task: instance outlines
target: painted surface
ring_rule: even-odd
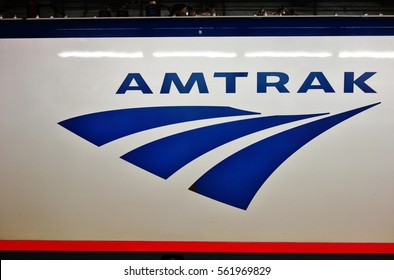
[[[0,39],[1,76],[0,145],[0,239],[80,240],[308,242],[394,242],[394,163],[393,96],[394,36],[313,37],[209,37]]]

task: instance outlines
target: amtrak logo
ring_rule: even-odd
[[[121,158],[126,161],[164,179],[168,179],[176,172],[198,157],[228,142],[253,133],[284,124],[321,116],[320,118],[284,131],[263,139],[227,157],[211,168],[195,182],[191,182],[189,190],[223,203],[246,210],[255,195],[272,173],[287,159],[298,150],[313,139],[338,124],[354,116],[379,104],[376,103],[334,115],[326,113],[299,115],[286,115],[262,116],[258,113],[229,107],[211,106],[187,106],[134,108],[100,112],[79,116],[62,121],[60,125],[97,146],[101,146],[122,137],[157,127],[197,120],[251,115],[253,118],[224,122],[178,133],[146,144],[124,154]]]

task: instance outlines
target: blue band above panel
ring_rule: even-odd
[[[385,36],[394,35],[394,17],[386,16],[368,16],[346,17],[337,16],[323,17],[316,16],[312,17],[292,16],[290,17],[171,17],[149,18],[138,18],[58,19],[0,20],[0,38],[54,38],[109,37],[203,37],[238,36]]]

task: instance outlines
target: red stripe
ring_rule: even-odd
[[[185,242],[163,241],[62,241],[46,241],[36,240],[32,241],[22,240],[0,240],[0,250],[5,251],[63,251],[86,252],[183,252],[206,253],[212,252],[231,253],[297,253],[344,254],[394,254],[394,243],[304,243],[282,242]]]

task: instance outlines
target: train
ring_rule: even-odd
[[[1,154],[0,173],[0,249],[93,250],[223,252],[394,252],[394,78],[394,18],[390,16],[334,16],[256,17],[225,17],[76,19],[0,19],[0,107]]]

